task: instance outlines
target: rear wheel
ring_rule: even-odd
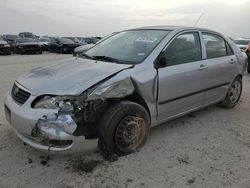
[[[114,105],[105,113],[100,122],[99,129],[99,134],[100,132],[99,138],[98,145],[100,149],[105,156],[108,156],[112,154],[122,155],[126,155],[136,151],[140,149],[145,143],[149,132],[150,123],[150,119],[147,111],[140,105],[136,103],[128,101],[124,101],[118,103]]]
[[[227,108],[231,108],[235,106],[238,102],[240,99],[242,91],[242,81],[241,77],[238,76],[233,82],[230,87],[225,99],[220,103],[221,106]]]

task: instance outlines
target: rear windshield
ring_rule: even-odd
[[[66,44],[72,44],[75,43],[71,40],[67,38],[59,38],[60,42]]]

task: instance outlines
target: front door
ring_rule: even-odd
[[[164,67],[158,69],[159,84],[158,87],[158,120],[163,120],[173,116],[178,115],[192,109],[194,109],[203,105],[204,97],[204,91],[207,87],[205,82],[203,79],[203,75],[206,70],[206,66],[203,62],[202,57],[201,42],[199,32],[194,31],[180,34],[173,40],[163,53],[166,59],[167,65]]]

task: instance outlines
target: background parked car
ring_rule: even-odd
[[[95,45],[96,44],[84,44],[86,45],[82,45],[74,49],[74,53],[72,54],[75,56],[82,56],[83,52],[84,53]]]
[[[79,39],[81,43],[85,44],[83,43],[92,44],[98,43],[96,42],[100,40],[100,38],[94,37],[83,37]]]
[[[249,44],[250,46],[250,39],[245,38],[242,38],[238,39],[234,40],[234,41],[237,47],[238,46],[239,47],[241,51],[245,51],[248,46]]]
[[[51,41],[50,38],[40,38],[39,40],[41,44],[43,52],[44,51],[48,51],[49,50],[49,46]]]
[[[30,38],[35,39],[40,38],[32,33],[28,32],[22,32],[18,34],[20,38]]]
[[[79,46],[80,45],[73,42],[73,41],[67,38],[63,38],[57,37],[59,38],[52,38],[51,42],[50,43],[49,50],[50,52],[61,53],[71,53],[73,54],[75,48]]]
[[[115,34],[117,34],[117,32],[113,32],[112,34],[106,35],[106,36],[102,38],[100,37],[96,37],[98,40],[95,44],[91,43],[89,44],[85,42],[85,44],[83,44],[83,45],[76,48],[75,47],[74,54],[72,55],[77,56],[82,56],[83,52],[84,53],[91,48],[96,44],[97,44],[110,37]]]
[[[81,45],[80,40],[76,37],[65,37],[63,38],[67,38],[71,40],[75,43]]]
[[[15,53],[19,54],[30,53],[37,53],[42,54],[42,48],[41,43],[36,40],[29,38],[18,38],[17,40],[16,38],[15,45]]]
[[[9,43],[8,45],[8,41],[7,43],[0,35],[0,54],[6,55],[10,55],[11,53],[11,48]]]
[[[17,35],[5,34],[4,36],[3,34],[3,39],[9,43],[11,47],[12,52],[14,52],[15,44],[15,40],[20,37]]]
[[[111,36],[117,33],[118,32],[113,32],[113,33],[106,36],[102,38],[98,37],[95,38],[99,40],[96,42],[93,39],[92,41],[96,43],[88,43],[86,42],[90,41],[91,42],[91,40],[88,40],[90,38],[85,38],[86,40],[82,40],[82,42],[86,43],[84,44],[82,45],[76,48],[75,47],[74,54],[72,55],[77,56],[82,56],[83,52],[84,53],[91,48],[96,44],[100,43],[101,42]]]

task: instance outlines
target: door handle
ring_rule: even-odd
[[[203,64],[201,64],[199,68],[200,71],[207,69],[208,67]]]

